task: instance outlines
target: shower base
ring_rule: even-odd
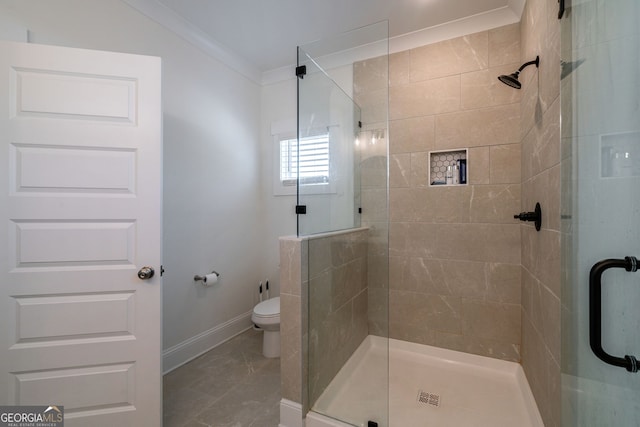
[[[387,350],[386,339],[374,336],[368,336],[319,398],[306,419],[306,427],[318,427],[367,426],[367,420],[377,421],[380,427],[425,427],[429,426],[448,427],[472,426],[481,427],[542,427],[543,423],[521,366],[516,363],[392,339],[389,340],[389,423],[386,416],[387,364]]]

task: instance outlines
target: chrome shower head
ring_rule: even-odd
[[[518,79],[521,71],[525,68],[530,65],[536,65],[536,69],[539,65],[539,56],[537,56],[535,60],[527,62],[521,66],[518,70],[511,74],[507,75],[499,75],[498,80],[507,85],[516,89],[521,89],[521,84]]]

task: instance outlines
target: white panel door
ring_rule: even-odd
[[[0,41],[0,404],[21,405],[64,405],[66,426],[161,426],[161,280],[159,272],[161,257],[161,79],[159,58]],[[142,266],[152,266],[157,273],[149,280],[140,280],[137,273]]]

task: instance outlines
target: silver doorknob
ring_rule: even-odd
[[[155,272],[153,268],[148,266],[143,266],[138,272],[138,276],[141,280],[145,280],[149,279],[153,277]]]

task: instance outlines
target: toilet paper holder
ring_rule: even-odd
[[[194,281],[202,281],[204,280],[206,275],[195,275],[194,277]],[[211,274],[215,274],[219,279],[221,276],[218,272],[214,271],[212,271]]]

